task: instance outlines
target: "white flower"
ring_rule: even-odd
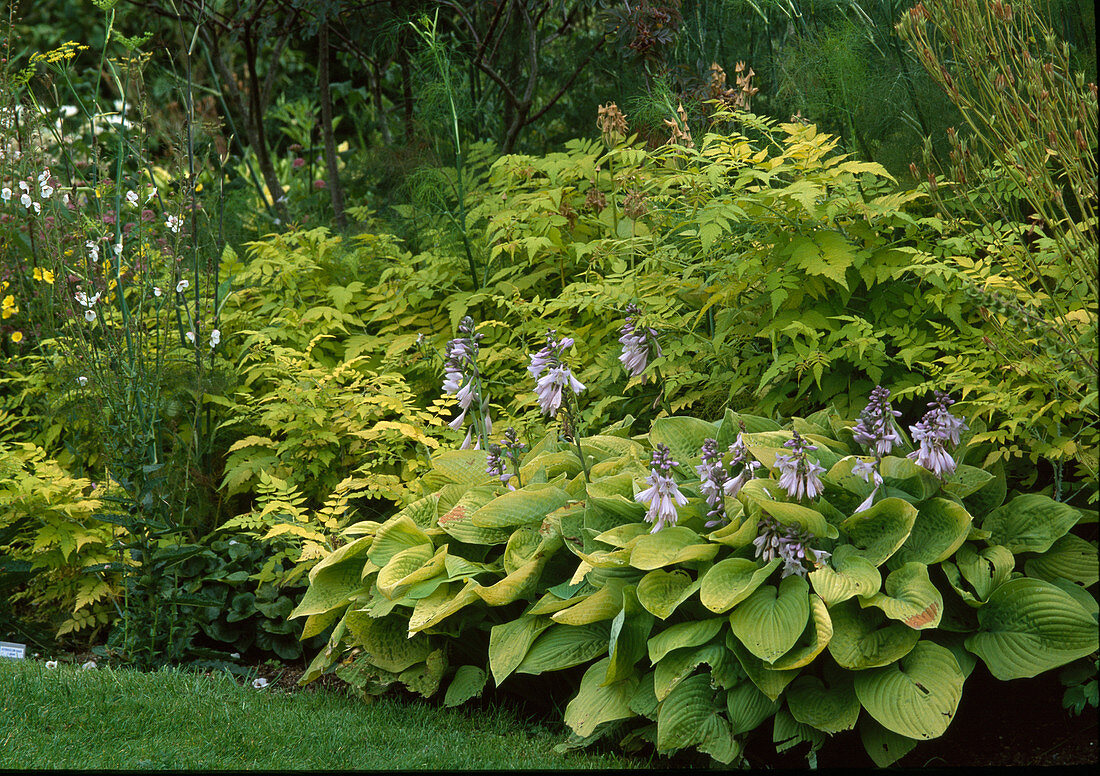
[[[268,685],[268,679],[260,677],[256,679],[252,682],[252,687],[255,689],[262,689]]]
[[[95,305],[102,293],[98,292],[89,299],[83,291],[78,291],[73,298],[84,307],[89,308]]]
[[[20,201],[26,209],[30,209],[33,203],[33,201],[28,194],[25,193],[20,196]]]
[[[116,256],[121,256],[123,249],[123,243],[119,242],[113,246],[113,250]]]
[[[154,296],[159,297],[162,295],[162,290],[158,287],[153,287],[153,290]]]
[[[220,343],[221,339],[220,330],[216,329],[213,329],[210,334],[210,338],[209,340],[211,349],[215,347]]]
[[[12,191],[9,187],[4,187],[0,192],[0,198],[5,202],[9,202],[12,196]]]
[[[99,262],[99,250],[97,241],[88,240],[86,243],[86,247],[89,252],[89,259],[94,262]]]
[[[96,663],[92,660],[90,660],[81,665],[81,670],[93,670],[97,668]]]
[[[47,185],[40,186],[40,195],[45,199],[49,199],[54,191],[54,187]]]
[[[126,192],[125,198],[130,207],[136,208],[138,205],[138,195],[132,189]]]
[[[78,384],[82,387],[88,383],[88,378],[85,376],[78,376],[77,379]]]
[[[18,184],[19,189],[25,192],[29,192],[29,186],[26,181],[20,180]]]
[[[41,205],[39,202],[35,201],[32,205],[36,214],[39,214],[41,211]]]
[[[47,169],[42,171],[37,178],[39,185],[40,186],[48,185],[47,184],[51,176],[51,172]]]
[[[230,655],[231,659],[238,660],[241,658],[241,654],[237,652],[235,652]]]
[[[235,545],[239,543],[237,540],[229,540],[228,545],[233,546],[231,545]]]
[[[166,215],[166,227],[174,233],[179,233],[181,226],[180,219],[173,215]]]
[[[84,314],[85,319],[90,323],[95,321],[96,317],[96,311],[89,309]]]
[[[182,279],[177,283],[176,288],[176,293],[181,293],[189,287],[189,281],[186,279]]]
[[[146,203],[150,202],[157,194],[157,187],[153,186],[150,191],[146,199]]]
[[[48,669],[56,669],[59,663],[55,660],[45,661],[45,667]]]
[[[185,333],[187,339],[191,344],[195,344],[195,335],[194,331],[189,331]]]

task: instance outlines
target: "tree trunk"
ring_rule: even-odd
[[[336,143],[334,135],[329,67],[329,32],[327,20],[321,24],[319,35],[319,85],[322,121],[322,125],[329,190],[334,212],[334,220],[338,228],[343,229],[347,226],[344,211],[344,196],[339,177]]]
[[[263,109],[261,99],[261,87],[258,76],[256,48],[250,25],[243,30],[243,38],[249,82],[250,120],[250,140],[253,144],[259,162],[260,170],[272,198],[274,208],[279,218],[285,221],[287,217],[283,200],[283,191],[269,154],[267,141],[263,123]]]

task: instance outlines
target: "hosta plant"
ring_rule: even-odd
[[[943,735],[955,716],[967,677],[979,662],[998,680],[1032,677],[1097,651],[1097,547],[1070,530],[1096,516],[1045,496],[1012,491],[1001,472],[969,465],[986,451],[969,443],[975,434],[939,394],[923,418],[901,421],[880,389],[856,423],[825,411],[784,423],[728,410],[717,423],[681,416],[658,418],[644,435],[630,436],[630,420],[573,444],[550,432],[521,456],[515,477],[487,474],[484,450],[438,452],[421,483],[425,495],[382,523],[364,520],[345,529],[346,543],[310,570],[310,586],[291,617],[304,617],[306,637],[333,629],[302,682],[332,670],[362,693],[377,694],[396,684],[455,705],[481,693],[488,682],[522,685],[528,675],[572,671],[576,689],[563,713],[573,747],[612,734],[629,750],[650,741],[662,754],[693,747],[726,764],[739,757],[747,734],[766,725],[779,751],[807,741],[813,752],[831,735],[856,729],[876,765],[892,763],[922,741]]]

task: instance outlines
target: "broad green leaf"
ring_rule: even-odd
[[[303,616],[322,614],[346,605],[353,595],[370,587],[370,583],[365,583],[360,579],[365,559],[355,555],[335,564],[324,567],[314,576],[300,603],[289,616],[291,619]]]
[[[600,460],[632,455],[640,459],[648,458],[645,448],[638,442],[632,439],[601,434],[585,437],[580,440],[581,449],[586,455],[590,455]]]
[[[553,623],[546,617],[524,615],[517,619],[493,626],[491,630],[488,651],[490,668],[498,688],[506,677],[517,668],[538,636]]]
[[[744,514],[744,509],[739,501],[726,497],[727,514],[730,518],[730,523],[707,535],[709,541],[735,549],[751,545],[758,533],[758,516],[750,517]],[[740,511],[740,515],[733,513]]]
[[[909,753],[917,745],[919,741],[898,734],[884,727],[871,717],[864,714],[858,724],[861,740],[867,753],[877,767],[886,768]]]
[[[588,583],[581,583],[578,587],[584,587],[588,591],[565,599],[560,598],[552,592],[548,592],[527,610],[524,614],[537,615],[548,615],[566,608],[573,606],[596,592]]]
[[[720,435],[717,439],[720,448],[723,449],[735,441],[737,434],[741,432],[740,425],[744,422],[745,429],[744,433],[749,434],[771,431],[778,431],[782,428],[779,423],[771,419],[749,414],[735,412],[727,408],[719,428]]]
[[[791,715],[799,722],[831,734],[854,728],[860,712],[860,704],[853,687],[851,676],[845,676],[842,681],[835,685],[827,687],[818,676],[801,675],[787,689],[785,695]]]
[[[609,660],[605,657],[588,668],[582,678],[578,693],[567,705],[564,715],[564,721],[576,735],[583,737],[590,736],[599,724],[632,717],[636,714],[630,708],[630,701],[639,683],[639,678],[635,675],[623,680],[609,684],[603,684]]]
[[[658,417],[653,423],[647,438],[655,450],[658,444],[665,444],[669,448],[672,458],[683,467],[687,467],[689,460],[700,456],[702,445],[706,438],[715,438],[717,433],[717,425],[712,423],[687,416]]]
[[[902,499],[890,497],[878,502],[869,508],[850,517],[841,524],[840,530],[852,545],[856,547],[864,557],[877,567],[881,565],[900,548],[908,537],[917,515],[917,508]]]
[[[1085,588],[1092,587],[1100,578],[1100,559],[1096,545],[1073,534],[1067,534],[1060,538],[1043,554],[1025,561],[1025,569],[1028,576],[1049,581],[1060,578],[1068,580]]]
[[[634,667],[638,660],[646,654],[648,640],[655,618],[641,606],[637,598],[635,585],[628,585],[622,589],[622,608],[612,621],[609,642],[609,662],[605,683],[616,682],[636,674]]]
[[[440,649],[430,653],[423,663],[419,663],[401,672],[398,678],[410,691],[415,692],[424,697],[430,697],[437,692],[442,679],[447,667],[447,663],[444,651]]]
[[[826,604],[819,596],[811,594],[809,597],[811,613],[806,629],[796,642],[795,647],[774,662],[771,666],[777,670],[795,669],[808,665],[825,649],[832,637],[833,630],[831,619]]]
[[[565,491],[553,484],[533,484],[501,495],[476,510],[470,517],[471,525],[480,528],[509,528],[534,522],[540,522],[551,512],[566,505],[568,497]]]
[[[808,578],[817,594],[830,606],[856,596],[869,596],[879,591],[881,587],[881,574],[876,566],[860,554],[852,545],[845,544],[837,547],[832,554],[829,563],[809,573]],[[701,588],[701,599],[704,592]]]
[[[733,633],[753,655],[769,663],[773,663],[781,656],[792,648],[805,627],[810,613],[808,582],[800,576],[793,575],[782,579],[778,588],[767,583],[756,590],[736,608],[730,616],[730,623]]]
[[[911,650],[920,638],[920,633],[899,622],[891,622],[879,608],[861,609],[852,599],[832,606],[829,610],[833,628],[833,635],[827,647],[830,654],[841,667],[853,670],[860,670],[888,665],[901,658]]]
[[[973,519],[961,504],[947,499],[937,497],[923,501],[918,508],[918,512],[908,538],[890,559],[888,565],[896,567],[909,562],[917,562],[929,565],[948,559],[966,541]]]
[[[751,681],[742,681],[726,692],[727,712],[733,736],[749,733],[778,711],[782,701],[769,698]]]
[[[433,548],[430,537],[422,531],[409,516],[399,516],[386,521],[378,531],[367,554],[373,563],[382,568],[398,553],[410,548],[426,544],[431,552]]]
[[[623,591],[625,580],[612,580],[612,581],[589,596],[585,596],[572,606],[560,610],[551,615],[551,619],[555,622],[570,625],[583,625],[604,620],[610,620],[623,610]]]
[[[953,655],[948,649],[929,641],[921,641],[896,664],[857,672],[854,676],[854,688],[860,703],[876,721],[895,733],[914,739],[930,739],[943,735],[954,716],[961,698],[964,677]]]
[[[660,569],[648,572],[637,584],[637,597],[642,606],[648,611],[662,620],[666,619],[676,608],[699,589],[699,580],[693,581],[686,572],[679,570],[668,572]]]
[[[991,593],[985,605],[977,610],[980,629],[966,640],[966,648],[980,656],[995,678],[1003,680],[1032,677],[1090,654],[1098,649],[1098,634],[1096,620],[1070,594],[1049,582],[1020,576],[1002,584]]]
[[[576,454],[572,449],[553,452],[545,452],[534,458],[526,459],[519,471],[521,481],[528,487],[535,482],[535,473],[541,470],[548,480],[554,478],[563,473],[569,478],[581,472],[581,464]]]
[[[395,617],[374,618],[363,612],[351,611],[347,617],[347,629],[353,645],[361,646],[366,659],[372,664],[386,671],[398,673],[426,659],[431,650],[428,638],[420,634],[409,639],[403,618]]]
[[[648,640],[647,646],[650,663],[655,664],[671,651],[675,649],[700,646],[706,643],[719,633],[726,621],[725,618],[711,618],[703,620],[691,621],[673,625],[663,630]]]
[[[596,540],[617,548],[623,548],[629,546],[631,542],[650,533],[653,528],[647,523],[627,523],[608,530],[595,537]]]
[[[912,502],[918,503],[936,494],[940,488],[939,480],[929,471],[905,457],[887,456],[881,460],[880,471],[884,481],[883,486],[884,492],[892,494],[897,491],[907,494]]]
[[[868,497],[874,486],[860,475],[852,473],[853,467],[859,462],[866,459],[866,456],[845,456],[830,468],[821,478],[824,484],[837,488],[849,494],[853,507]]]
[[[772,573],[780,563],[780,559],[774,559],[766,564],[744,558],[727,558],[715,564],[704,574],[700,582],[700,599],[704,606],[713,612],[720,613],[726,612],[750,596]]]
[[[449,483],[468,485],[474,485],[486,482],[490,478],[485,469],[485,452],[476,450],[446,450],[433,453],[431,461],[432,469],[421,479],[427,489],[436,490]]]
[[[417,600],[408,622],[408,632],[412,634],[433,626],[470,604],[480,599],[475,591],[479,586],[473,579],[467,579],[462,587],[456,582],[441,585],[432,593],[424,598]]]
[[[946,477],[942,486],[944,491],[959,499],[965,499],[991,483],[995,479],[995,475],[983,469],[961,463],[954,472]]]
[[[448,687],[444,699],[444,707],[452,707],[460,705],[473,698],[481,695],[487,680],[487,675],[482,668],[470,665],[463,665],[458,668]]]
[[[548,671],[560,670],[581,664],[606,653],[609,645],[610,622],[604,621],[587,625],[577,626],[555,624],[539,636],[516,669],[516,673],[538,674]],[[603,679],[602,671],[598,681]]]
[[[535,592],[543,569],[547,561],[547,557],[541,556],[530,561],[492,585],[483,587],[477,584],[472,588],[474,594],[490,606],[502,606],[526,597],[532,596]]]
[[[776,713],[773,723],[772,741],[775,745],[776,752],[780,753],[801,743],[809,743],[811,751],[819,749],[826,739],[826,735],[812,726],[797,722],[787,709],[781,707]]]
[[[716,714],[715,694],[710,685],[709,678],[704,675],[697,675],[680,682],[659,707],[657,721],[658,730],[657,739],[657,750],[662,753],[671,752],[697,743],[703,737],[708,719]]]
[[[538,525],[529,524],[516,529],[508,539],[502,559],[503,566],[506,574],[510,573],[534,559],[536,553],[540,548],[544,548],[545,537],[540,533]]]
[[[1015,557],[1007,548],[1000,545],[989,546],[979,551],[971,544],[965,543],[958,550],[955,557],[955,562],[964,579],[973,587],[978,599],[985,601],[996,588],[1009,580],[1015,565]]]
[[[798,675],[801,669],[785,670],[774,670],[766,663],[752,654],[748,650],[736,637],[732,632],[728,632],[726,638],[726,646],[737,658],[749,680],[768,698],[773,701],[779,698],[784,690]]]
[[[988,471],[994,476],[991,480],[978,490],[964,498],[964,504],[969,512],[978,520],[982,520],[994,509],[1002,504],[1007,494],[1007,481],[1002,463],[999,461],[988,467]]]
[[[714,682],[721,685],[732,685],[741,674],[737,668],[735,656],[722,644],[710,644],[703,647],[674,650],[657,663],[654,674],[654,692],[658,701],[663,701],[675,686],[692,674],[696,667],[704,663],[709,664]]]
[[[1006,546],[1013,554],[1024,552],[1045,552],[1075,524],[1081,513],[1073,507],[1039,494],[1024,494],[990,512],[980,526],[991,533],[988,543]]]
[[[705,540],[692,530],[682,526],[673,526],[654,533],[648,533],[637,538],[633,543],[630,556],[630,565],[636,568],[648,571],[683,562],[700,560],[705,561],[714,557],[718,550],[718,546]]]
[[[837,528],[827,522],[824,516],[816,510],[798,504],[786,502],[773,502],[761,506],[765,512],[783,524],[797,526],[807,531],[815,537],[834,538],[838,536]]]
[[[884,586],[885,590],[867,598],[858,598],[861,608],[876,607],[882,609],[888,618],[901,621],[909,627],[918,630],[938,627],[944,607],[943,596],[930,580],[927,566],[921,563],[911,562],[901,566],[887,576]]]
[[[392,599],[400,597],[413,585],[444,573],[447,550],[446,544],[433,554],[432,544],[420,544],[401,551],[394,555],[378,573],[376,583],[380,592]]]
[[[373,535],[362,537],[337,549],[318,562],[310,571],[308,577],[311,583],[325,568],[339,564],[346,560],[366,554],[373,543]]]

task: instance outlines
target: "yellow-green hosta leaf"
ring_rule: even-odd
[[[738,735],[749,733],[778,711],[782,701],[768,698],[752,681],[743,680],[726,692],[727,714],[731,727],[731,735]]]
[[[590,586],[587,593],[581,593],[569,598],[563,599],[559,597],[552,592],[548,592],[542,596],[539,600],[526,611],[525,614],[538,615],[548,615],[575,605],[592,595],[594,592]]]
[[[398,673],[426,659],[431,649],[431,643],[425,635],[419,635],[409,638],[402,617],[373,618],[364,612],[351,611],[347,617],[347,630],[352,644],[362,647],[365,658],[372,664],[386,671]]]
[[[310,571],[308,577],[311,582],[326,568],[339,564],[346,560],[361,556],[367,553],[373,542],[373,536],[364,536],[337,549],[318,562]],[[361,558],[361,562],[366,560]]]
[[[972,522],[972,517],[960,503],[936,496],[921,502],[909,535],[904,543],[889,560],[889,565],[896,567],[907,562],[916,562],[928,565],[946,560],[966,541]]]
[[[715,564],[704,574],[700,582],[700,600],[707,609],[717,613],[726,612],[751,595],[772,573],[780,563],[780,559],[774,559],[766,564],[744,558],[727,558]]]
[[[860,607],[876,607],[882,610],[888,618],[901,621],[909,627],[918,630],[937,627],[942,616],[944,604],[942,595],[930,580],[927,566],[921,563],[911,562],[903,565],[888,575],[884,584],[885,590],[867,598],[859,598]]]
[[[1095,618],[1068,593],[1056,585],[1042,580],[1020,577],[1004,583],[991,593],[985,605],[977,610],[980,629],[966,640],[966,648],[981,657],[994,677],[1003,680],[1029,678],[1095,652],[1098,647],[1098,632]]]
[[[772,739],[778,754],[801,743],[809,743],[811,751],[817,750],[824,742],[826,735],[821,731],[808,725],[798,722],[786,708],[780,708],[774,717]]]
[[[630,701],[639,683],[639,676],[632,675],[621,681],[604,684],[605,675],[609,662],[609,658],[604,658],[588,668],[582,678],[578,693],[567,705],[564,715],[564,721],[577,736],[586,737],[592,734],[597,726],[605,722],[629,718],[636,715],[630,708]]]
[[[523,488],[508,492],[490,501],[475,511],[470,517],[471,525],[480,528],[510,528],[534,522],[541,522],[551,512],[565,506],[569,498],[565,491],[552,483],[527,485]]]
[[[444,699],[444,707],[451,707],[458,706],[473,698],[481,695],[488,677],[484,670],[478,666],[464,665],[458,668],[448,687]]]
[[[711,667],[711,677],[716,684],[724,686],[732,686],[741,675],[735,656],[722,644],[710,644],[703,647],[674,650],[657,663],[654,675],[654,692],[658,701],[663,701],[675,687],[693,673],[696,667],[704,663]]]
[[[440,649],[430,652],[423,663],[419,663],[401,672],[398,678],[410,691],[415,692],[424,697],[430,697],[438,691],[442,679],[447,667],[447,661],[444,651]]]
[[[860,670],[888,665],[901,658],[911,650],[920,638],[920,633],[899,622],[890,621],[879,608],[861,609],[852,599],[829,607],[833,628],[833,635],[827,647],[830,654],[841,667],[853,670]]]
[[[972,608],[977,608],[983,604],[965,584],[957,566],[949,561],[944,561],[939,565],[952,588],[963,602]],[[951,608],[948,603],[949,597],[945,602],[945,612],[950,622]]]
[[[1055,501],[1047,496],[1038,494],[1023,494],[990,512],[980,526],[991,533],[989,543],[1003,545],[1014,554],[1025,552],[1045,552],[1077,522],[1082,514],[1070,505]]]
[[[623,589],[625,585],[625,580],[612,580],[590,596],[586,596],[571,606],[560,610],[551,615],[551,619],[555,622],[570,625],[583,625],[604,620],[614,619],[623,607]]]
[[[631,549],[630,564],[635,568],[648,571],[679,563],[691,561],[704,561],[712,559],[717,552],[718,546],[705,540],[692,530],[682,526],[667,527],[660,531],[641,536],[634,541]]]
[[[799,722],[831,734],[854,728],[860,712],[860,702],[856,695],[850,674],[843,676],[837,684],[827,687],[818,676],[801,675],[787,688],[785,697],[792,717]]]
[[[830,606],[856,596],[869,596],[879,591],[881,586],[881,574],[876,566],[860,554],[852,545],[845,544],[837,547],[832,554],[828,564],[816,569],[807,575],[815,592]]]
[[[490,477],[486,471],[486,452],[479,450],[447,450],[437,452],[432,455],[432,469],[422,477],[422,482],[429,490],[437,490],[447,484],[475,485],[485,483]]]
[[[547,560],[547,556],[541,556],[528,562],[508,575],[503,579],[492,585],[484,587],[477,585],[473,588],[473,592],[489,606],[502,606],[534,594],[540,577]]]
[[[744,508],[739,501],[726,498],[727,514],[730,518],[730,523],[707,535],[708,540],[735,549],[751,545],[758,533],[758,516],[750,517],[744,513]],[[731,504],[735,504],[736,508],[731,510]]]
[[[793,575],[781,580],[778,587],[766,584],[756,590],[736,608],[730,616],[730,625],[734,634],[752,654],[768,663],[772,663],[792,648],[806,625],[810,612],[808,583],[801,576]]]
[[[973,587],[978,599],[983,601],[988,599],[993,590],[1009,580],[1015,565],[1015,556],[1007,548],[1000,545],[994,545],[978,550],[971,544],[965,543],[958,550],[955,557],[955,562],[964,579]]]
[[[861,475],[855,474],[851,471],[855,465],[866,458],[865,456],[845,456],[830,468],[821,478],[826,485],[841,490],[847,498],[841,498],[841,504],[850,502],[852,509],[867,498],[874,487],[869,481],[865,481]]]
[[[909,496],[914,503],[918,503],[936,494],[940,488],[939,480],[928,470],[905,457],[887,456],[880,462],[880,473],[884,479],[883,492],[901,491]]]
[[[755,523],[759,516],[760,511],[776,501],[776,496],[782,492],[776,480],[759,478],[750,480],[743,485],[736,497],[737,501],[742,505],[746,517],[746,521]]]
[[[398,512],[394,517],[406,516],[412,519],[415,524],[422,529],[426,530],[434,525],[437,514],[437,506],[439,499],[439,493],[433,493],[416,500]]]
[[[936,738],[944,733],[955,714],[962,692],[964,677],[951,651],[930,641],[921,641],[897,663],[884,667],[865,670],[854,673],[854,688],[860,703],[877,722],[897,734],[916,739]]]
[[[390,559],[402,551],[420,545],[428,545],[429,549],[433,547],[431,538],[420,529],[409,516],[396,516],[389,520],[379,529],[367,554],[370,560],[383,569]]]
[[[392,599],[400,597],[413,585],[444,573],[447,544],[434,553],[431,544],[420,544],[401,551],[394,555],[378,573],[376,581],[379,590],[387,597]]]
[[[606,653],[609,647],[610,625],[609,621],[605,621],[587,625],[577,626],[554,624],[538,637],[515,671],[519,673],[538,674],[548,671],[555,671],[579,665]],[[604,678],[601,673],[600,682]]]
[[[995,475],[983,469],[965,464],[960,464],[953,473],[946,477],[943,483],[943,490],[957,498],[964,499],[972,495],[995,479]]]
[[[627,523],[608,530],[598,535],[595,539],[616,548],[624,548],[629,546],[640,537],[647,535],[651,532],[652,526],[645,523]]]
[[[515,530],[507,541],[502,560],[505,573],[510,573],[531,560],[543,542],[544,538],[536,525],[526,525]]]
[[[303,626],[303,631],[300,640],[305,640],[322,633],[340,617],[341,612],[337,610],[331,610],[320,614],[309,615],[306,620]]]
[[[749,680],[769,699],[773,701],[777,700],[784,690],[798,675],[801,669],[785,670],[774,670],[766,663],[749,652],[747,648],[735,637],[733,633],[729,632],[726,637],[726,646],[737,658]]]
[[[1003,503],[1008,491],[1007,482],[1002,462],[998,461],[987,468],[989,473],[993,475],[992,479],[978,490],[964,498],[964,503],[967,509],[976,519],[981,520]]]
[[[1050,581],[1060,578],[1068,580],[1085,588],[1092,587],[1100,578],[1100,560],[1096,545],[1073,534],[1067,534],[1054,542],[1055,543],[1044,553],[1025,562],[1027,576]]]
[[[488,650],[490,669],[497,687],[519,666],[537,637],[553,623],[548,617],[524,615],[518,619],[493,626],[491,630]]]
[[[778,670],[796,669],[810,664],[826,647],[831,639],[833,631],[831,620],[826,604],[819,596],[813,594],[809,596],[811,615],[805,630],[796,643],[795,647],[774,662],[771,667]]]
[[[438,517],[438,527],[455,539],[468,544],[491,545],[505,543],[511,535],[512,531],[509,527],[489,528],[474,526],[471,521],[472,515],[483,506],[496,498],[497,490],[496,486],[475,486],[467,488],[461,496]],[[442,496],[439,503],[440,510],[446,506]]]
[[[654,622],[654,617],[641,606],[637,598],[635,585],[629,585],[623,588],[622,597],[622,608],[612,621],[609,644],[609,655],[610,659],[605,683],[617,682],[631,675],[637,675],[634,668],[638,660],[646,653],[647,641]]]
[[[473,579],[467,579],[462,587],[456,582],[441,585],[430,595],[416,601],[412,614],[408,621],[408,633],[413,634],[435,625],[479,598],[475,591],[479,586]]]
[[[675,649],[700,646],[708,642],[719,633],[726,622],[725,618],[711,618],[707,619],[685,622],[670,626],[649,639],[647,646],[648,654],[651,664],[655,664],[663,658],[666,654]]]
[[[547,452],[526,461],[519,471],[521,481],[526,485],[533,482],[534,475],[540,468],[544,471],[548,481],[563,473],[568,477],[572,477],[581,472],[582,468],[575,452],[571,450],[564,450],[555,452]]]
[[[296,608],[290,613],[290,618],[320,614],[343,607],[349,602],[352,596],[369,588],[371,583],[364,583],[361,576],[365,559],[361,557],[349,557],[338,563],[324,567],[314,575],[306,592]]]
[[[727,407],[719,429],[720,434],[717,439],[720,448],[724,449],[735,440],[743,422],[745,426],[745,434],[751,434],[772,431],[778,431],[782,428],[779,423],[771,419],[749,414],[735,412]]]
[[[701,455],[701,447],[706,438],[716,438],[717,430],[716,424],[688,416],[659,417],[652,424],[648,437],[651,445],[655,450],[658,444],[665,444],[669,448],[673,460],[678,462],[683,469],[688,470],[688,461]]]
[[[604,498],[621,497],[633,501],[634,489],[633,485],[636,480],[643,480],[649,472],[641,467],[635,469],[630,469],[597,479],[597,474],[589,472],[593,479],[587,486],[587,493],[589,497]]]
[[[657,726],[657,752],[666,753],[698,743],[705,734],[708,719],[716,714],[715,694],[706,675],[697,675],[682,681],[669,695],[658,709]]]
[[[683,602],[699,589],[699,580],[693,581],[686,572],[679,570],[669,572],[662,569],[658,569],[648,572],[637,584],[637,595],[640,603],[648,611],[662,620],[666,619]]]
[[[864,714],[858,724],[861,740],[867,753],[877,767],[886,768],[906,755],[918,744],[917,740],[897,734],[885,728],[871,717]]]
[[[848,542],[857,548],[864,557],[877,567],[881,565],[900,548],[908,537],[916,518],[918,508],[899,498],[892,497],[881,500],[866,510],[854,514],[840,525],[840,530],[847,538]]]
[[[824,516],[816,510],[794,503],[774,501],[770,503],[761,505],[765,512],[783,524],[797,526],[809,532],[815,537],[834,538],[838,536],[837,528],[827,522]]]
[[[649,457],[644,448],[640,443],[628,438],[604,435],[594,435],[585,437],[580,440],[581,449],[586,455],[590,455],[600,461],[607,459],[633,455],[637,459],[641,460]]]

